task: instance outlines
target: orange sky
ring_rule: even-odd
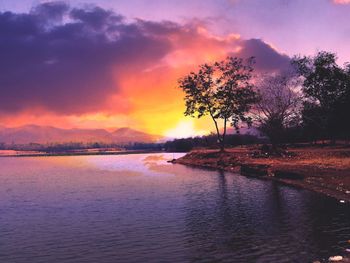
[[[164,57],[154,63],[149,63],[146,68],[141,68],[136,71],[133,65],[115,70],[115,81],[119,88],[115,94],[111,94],[106,100],[101,111],[88,112],[83,114],[58,114],[47,109],[32,107],[14,115],[2,115],[2,122],[7,126],[18,126],[35,123],[33,124],[70,128],[103,128],[110,129],[127,126],[150,133],[174,137],[183,137],[208,133],[212,124],[209,119],[196,120],[189,117],[184,117],[184,104],[182,91],[177,88],[177,82],[180,77],[196,69],[199,64],[218,60],[223,58],[231,51],[239,51],[239,35],[229,35],[223,39],[212,35],[201,25],[187,25],[191,28],[168,35],[172,48]]]
[[[13,127],[32,124],[65,128],[114,129],[121,127],[128,127],[150,133],[172,137],[183,137],[208,133],[213,130],[211,120],[207,118],[198,120],[183,116],[185,110],[182,91],[177,88],[178,79],[196,69],[203,63],[221,60],[228,55],[244,57],[255,56],[257,63],[255,67],[257,72],[278,70],[289,66],[290,57],[297,53],[312,55],[318,48],[334,51],[328,47],[338,47],[342,53],[341,60],[345,61],[348,50],[348,38],[344,39],[350,5],[344,0],[317,0],[317,8],[330,12],[314,12],[316,0],[276,3],[272,1],[253,1],[209,0],[192,2],[184,1],[175,4],[171,1],[149,1],[153,7],[142,4],[142,8],[137,8],[129,1],[120,1],[119,10],[125,13],[118,13],[117,6],[107,4],[113,1],[88,1],[97,5],[74,5],[75,1],[38,1],[38,5],[31,7],[32,1],[5,1],[7,7],[17,11],[0,12],[0,28],[4,29],[1,36],[8,44],[0,46],[2,73],[0,77],[0,126]],[[344,30],[339,33],[335,29],[343,26]]]

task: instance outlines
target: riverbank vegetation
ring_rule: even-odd
[[[212,119],[217,137],[218,147],[223,151],[225,147],[228,122],[238,132],[242,126],[255,126],[261,133],[267,137],[273,146],[277,146],[290,143],[305,142],[316,142],[328,140],[333,143],[338,140],[349,141],[350,137],[350,125],[348,113],[350,109],[350,67],[348,63],[343,66],[338,65],[336,54],[322,51],[312,57],[298,56],[292,58],[289,72],[254,72],[254,58],[245,61],[239,58],[230,57],[223,61],[211,64],[203,64],[197,72],[192,72],[179,80],[179,88],[183,90],[186,109],[185,115],[200,118],[208,115]]]
[[[212,73],[217,63],[202,66],[197,73],[191,73],[179,81],[179,87],[185,94],[186,115],[200,118],[208,114],[214,121],[217,138],[216,151],[213,145],[213,136],[200,140],[193,139],[178,141],[177,147],[197,149],[173,162],[189,165],[238,172],[245,175],[274,180],[320,192],[350,202],[350,126],[349,118],[350,106],[350,65],[338,66],[336,54],[322,51],[311,57],[297,56],[292,58],[289,72],[254,72],[252,64],[250,64],[248,78],[245,74],[245,65],[241,64],[225,75],[225,81],[221,81],[221,75]],[[261,133],[253,138],[230,135],[229,146],[225,140],[227,120],[238,134],[241,127],[253,127]],[[221,90],[225,90],[225,95],[229,100],[221,100]],[[218,128],[217,120],[223,120],[222,126]],[[225,61],[236,61],[237,58],[229,58]],[[226,107],[233,111],[225,112]],[[209,73],[202,70],[207,68]],[[248,93],[243,92],[247,87]],[[242,147],[230,148],[238,145]],[[205,147],[205,142],[210,147]]]

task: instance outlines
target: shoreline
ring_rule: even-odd
[[[248,148],[236,148],[228,149],[222,153],[215,150],[196,150],[188,153],[184,156],[172,161],[175,163],[200,168],[238,173],[244,176],[273,181],[286,185],[316,192],[336,199],[343,203],[350,203],[350,148],[345,148],[328,147],[324,148],[307,148],[301,149],[295,148],[289,150],[294,155],[285,157],[276,157],[256,158],[252,157],[253,150]],[[309,150],[312,154],[306,154]]]
[[[66,156],[78,156],[109,155],[120,155],[139,154],[143,154],[160,153],[164,153],[164,151],[160,151],[140,150],[132,150],[130,151],[123,151],[103,152],[87,152],[89,151],[83,152],[62,152],[54,153],[38,152],[32,153],[34,152],[28,153],[23,152],[16,154],[0,154],[0,158],[19,157],[45,157]]]

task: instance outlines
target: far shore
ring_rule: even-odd
[[[90,149],[85,149],[84,150],[62,151],[58,152],[54,152],[32,151],[26,151],[4,150],[0,150],[0,157],[39,157],[62,156],[81,156],[102,155],[121,155],[136,154],[159,153],[164,153],[163,151],[141,150],[125,150],[105,151],[101,151]]]
[[[195,150],[180,158],[173,161],[175,163],[202,168],[217,169],[225,171],[240,173],[242,175],[255,177],[267,180],[273,180],[288,185],[305,189],[324,194],[337,199],[341,202],[347,203],[350,202],[350,148],[345,146],[338,146],[316,147],[292,148],[288,149],[289,154],[282,157],[254,157],[254,147],[244,147],[227,149],[224,153],[217,150]]]

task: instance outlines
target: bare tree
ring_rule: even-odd
[[[279,144],[283,139],[283,134],[286,128],[287,128],[299,121],[300,116],[300,112],[302,108],[302,95],[300,91],[300,79],[291,73],[285,74],[275,73],[273,74],[267,74],[259,77],[256,84],[257,92],[259,95],[259,99],[255,106],[255,118],[258,122],[260,130],[270,138],[272,144]]]

